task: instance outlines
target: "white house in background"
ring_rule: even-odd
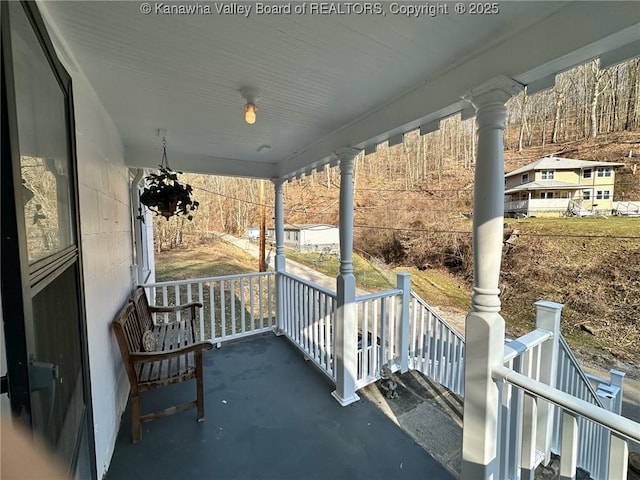
[[[245,236],[251,241],[255,241],[259,238],[260,232],[260,228],[258,227],[248,227],[245,231]]]
[[[585,216],[597,211],[611,213],[613,206],[615,169],[625,163],[602,162],[571,159],[551,156],[543,158],[513,171],[505,175],[505,216],[557,216],[569,213],[575,215]]]
[[[284,245],[298,251],[311,252],[318,252],[339,251],[339,227],[327,224],[285,224],[284,229]],[[268,228],[268,235],[275,237],[275,227]]]

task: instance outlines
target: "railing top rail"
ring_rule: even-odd
[[[418,301],[422,306],[432,312],[436,319],[444,324],[463,344],[465,341],[464,336],[456,331],[451,325],[436,312],[421,298],[412,290],[411,293],[411,297]]]
[[[355,299],[356,303],[388,297],[396,296],[402,294],[402,289],[390,289],[392,290],[387,290],[380,292],[371,293],[358,296]]]
[[[544,342],[552,337],[552,332],[542,329],[536,329],[518,338],[507,343],[504,348],[504,363],[505,363],[515,358],[526,351]]]
[[[208,277],[189,279],[177,280],[142,284],[141,286],[145,288],[156,287],[170,286],[182,284],[206,282],[230,280],[240,278],[266,276],[275,275],[275,272],[250,272],[248,273],[236,274],[212,277]]]
[[[572,364],[575,365],[579,376],[581,377],[589,392],[591,396],[594,401],[598,406],[603,407],[603,404],[600,398],[597,394],[590,381],[583,370],[579,367],[579,363],[565,339],[561,333],[559,336],[559,347],[563,352],[566,355],[570,358]]]
[[[511,384],[534,396],[539,397],[565,410],[588,419],[607,428],[618,435],[640,443],[640,424],[595,405],[525,376],[503,366],[495,366],[492,371],[492,375],[495,380],[501,380]]]
[[[337,293],[326,288],[316,284],[308,280],[302,278],[298,276],[292,274],[288,272],[284,272],[280,274],[291,279],[307,285],[324,294],[328,296],[336,298],[337,297]]]

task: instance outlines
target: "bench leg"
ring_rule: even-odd
[[[131,395],[131,406],[132,428],[132,435],[133,443],[138,443],[141,439],[141,430],[140,413],[139,394]]]
[[[203,363],[202,352],[198,351],[196,354],[196,372],[197,394],[197,421],[201,423],[204,419],[204,402],[203,379]]]

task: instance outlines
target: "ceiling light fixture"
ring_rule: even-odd
[[[245,120],[247,124],[253,125],[256,121],[256,115],[257,109],[256,104],[259,97],[259,93],[255,88],[245,87],[240,89],[240,93],[246,101],[245,110]]]
[[[256,109],[257,111],[255,104],[251,103],[247,103],[245,106],[245,120],[247,124],[254,124],[256,120]]]

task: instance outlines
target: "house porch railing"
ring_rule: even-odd
[[[493,377],[500,387],[499,405],[494,406],[498,423],[499,478],[527,478],[537,465],[549,462],[552,453],[561,455],[561,478],[571,478],[577,467],[587,470],[595,480],[620,478],[626,467],[629,440],[640,442],[640,424],[619,416],[622,393],[622,373],[610,382],[585,375],[559,331],[561,305],[542,301],[537,303],[537,329],[505,345],[504,364],[493,369]],[[291,274],[267,272],[148,284],[144,286],[151,304],[164,306],[195,301],[204,303],[197,320],[201,338],[218,343],[268,331],[284,334],[311,361],[335,383],[335,324],[338,305],[336,293]],[[465,340],[410,288],[409,275],[399,274],[396,289],[356,297],[357,344],[352,347],[358,364],[354,379],[357,390],[379,379],[382,365],[387,364],[393,370],[415,369],[459,395],[464,396]],[[280,275],[281,295],[280,318],[276,318],[276,275]],[[167,322],[180,319],[179,314],[161,314],[157,320]]]
[[[276,321],[275,274],[271,272],[263,272],[194,279],[152,283],[144,285],[150,305],[167,306],[199,301],[204,307],[199,310],[197,321],[200,338],[219,344],[228,341],[263,332],[272,331]],[[163,314],[155,320],[167,322],[180,320],[180,312]]]
[[[336,293],[291,274],[282,272],[282,297],[283,305],[282,312],[283,318],[278,322],[282,332],[304,353],[305,357],[312,361],[334,382],[336,381],[334,366],[334,336],[336,316],[337,300]]]
[[[508,201],[504,203],[504,209],[505,213],[521,213],[527,215],[531,215],[549,213],[554,213],[556,212],[560,214],[565,213],[569,205],[569,198],[554,198],[552,199],[534,199],[526,200]]]

